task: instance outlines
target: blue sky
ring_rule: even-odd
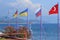
[[[4,18],[5,16],[9,16],[10,17],[10,19],[13,19],[14,18],[13,15],[17,9],[17,8],[19,13],[25,9],[28,8],[28,13],[29,13],[29,20],[40,20],[40,17],[36,18],[35,14],[36,14],[36,11],[39,8],[42,10],[42,21],[43,23],[57,23],[57,15],[56,14],[55,15],[48,15],[49,14],[49,11],[52,7],[53,6],[58,3],[59,4],[59,11],[60,11],[60,0],[0,0],[0,20],[1,20],[1,18]],[[51,32],[51,31],[54,32],[54,33],[51,34],[50,35],[48,35],[47,40],[50,39],[50,40],[57,40],[57,37],[56,34],[54,34],[56,32],[56,27],[55,27],[55,24],[54,27],[52,27],[51,28],[49,27],[47,28],[47,31],[49,31],[48,34],[49,34],[49,32]],[[26,19],[26,17],[21,17],[21,16],[18,16],[18,18],[21,18],[21,19]],[[8,10],[9,10],[9,15],[8,15]],[[51,26],[51,25],[48,25],[48,26]],[[52,36],[52,35],[55,35],[55,36]],[[44,40],[44,37],[43,40]],[[41,7],[43,7],[41,8]],[[60,12],[59,12],[60,13]],[[60,15],[60,14],[59,15]],[[47,25],[46,25],[47,26]],[[55,28],[54,27],[55,27]],[[54,29],[53,28],[54,28]],[[53,31],[52,30],[53,30]]]
[[[18,8],[19,13],[25,9],[28,8],[29,10],[28,9],[29,16],[29,20],[40,20],[39,16],[38,18],[36,18],[35,14],[37,13],[35,13],[38,8],[41,8],[42,10],[42,22],[45,23],[57,23],[57,15],[48,15],[49,11],[51,8],[53,6],[58,3],[59,3],[60,6],[60,4],[59,0],[0,0],[0,18],[7,16],[8,16],[8,11],[9,9],[9,14],[10,18],[13,18],[13,15]],[[24,17],[22,17],[18,16],[18,18],[24,19]],[[25,19],[26,19],[26,18],[25,17]]]

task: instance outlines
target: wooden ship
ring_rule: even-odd
[[[31,31],[26,27],[20,27],[20,28],[16,30],[16,29],[13,28],[15,27],[9,26],[5,27],[4,30],[5,30],[3,34],[0,35],[0,38],[12,39],[19,40],[27,40],[31,38]]]

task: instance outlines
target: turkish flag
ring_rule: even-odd
[[[58,4],[54,5],[51,9],[50,8],[49,15],[52,14],[58,14]]]

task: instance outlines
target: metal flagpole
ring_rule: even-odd
[[[46,33],[45,28],[41,25],[43,25],[42,22],[42,15],[41,13],[40,19],[40,32],[41,30],[40,35],[40,40],[42,40],[42,30],[44,32],[45,40],[46,40]],[[41,7],[41,11],[42,13],[42,5]]]
[[[32,22],[29,22],[30,26],[31,36],[31,40],[33,40],[33,35],[32,37],[33,33],[31,27]]]
[[[29,22],[28,15],[28,11],[27,13],[27,25],[29,28]]]
[[[27,11],[27,27],[29,27],[28,11]],[[26,39],[28,39],[26,38]],[[27,9],[28,10],[28,9]]]
[[[18,29],[18,18],[16,16],[16,29]]]
[[[8,26],[10,26],[10,20],[9,9],[8,12]]]
[[[18,26],[18,18],[16,16],[16,29]],[[18,15],[18,10],[16,10],[17,12]]]
[[[58,40],[60,40],[59,37],[60,39],[60,31],[59,20],[59,9],[58,10],[57,20],[58,24]],[[58,3],[58,8],[59,8],[59,4]]]
[[[30,15],[27,15],[27,25],[31,32],[32,32],[31,27],[31,23],[29,21],[28,17],[29,18],[28,16]],[[27,12],[27,14],[28,14],[28,13]],[[30,27],[29,25],[30,24]],[[32,40],[33,40],[33,39],[32,38]]]
[[[40,40],[42,40],[42,14],[40,17]],[[42,7],[41,6],[41,8],[42,8]]]
[[[42,31],[43,31],[43,34],[46,34],[44,27],[42,26],[43,24],[42,24],[42,13],[40,17],[40,30],[41,32],[40,32],[40,40],[42,40]],[[41,12],[42,12],[42,6],[41,6]],[[46,37],[45,37],[45,40],[46,40]],[[45,35],[46,36],[46,35]]]
[[[44,27],[45,33],[44,31],[45,36],[45,40],[48,40],[46,38],[47,36],[45,28]]]

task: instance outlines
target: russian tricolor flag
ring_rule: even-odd
[[[41,15],[41,9],[39,8],[36,13],[36,17],[42,16]]]

